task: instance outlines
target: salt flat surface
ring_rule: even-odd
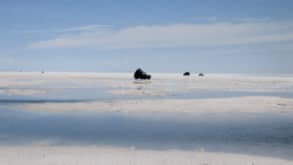
[[[152,74],[152,81],[134,81],[131,73],[45,73],[7,72],[0,74],[0,164],[11,164],[174,164],[292,164],[293,146],[293,77],[289,75],[258,76],[254,75],[219,74],[206,74],[204,78],[196,76],[184,77],[180,74]]]
[[[216,98],[208,99],[154,99],[150,100],[142,99],[135,100],[101,101],[78,102],[74,102],[50,103],[28,103],[24,105],[18,105],[13,108],[20,109],[29,111],[42,112],[42,111],[47,112],[61,113],[70,112],[127,112],[125,113],[134,112],[171,112],[194,113],[220,113],[224,112],[227,113],[246,112],[253,113],[276,112],[293,112],[293,100],[291,99],[274,97],[258,97],[253,96],[249,97],[226,98],[214,99]]]
[[[169,92],[177,92],[195,89],[199,89],[229,91],[276,92],[293,92],[293,76],[252,76],[246,75],[224,74],[208,74],[204,77],[199,77],[195,75],[188,77],[184,77],[179,74],[153,74],[153,79],[150,81],[138,82],[140,81],[133,81],[132,74],[128,73],[53,73],[47,73],[43,74],[39,73],[19,73],[16,72],[12,73],[0,73],[1,83],[0,81],[0,86],[3,90],[9,87],[9,89],[14,88],[22,88],[45,87],[49,87],[54,84],[54,88],[60,88],[65,87],[69,88],[88,87],[95,87],[98,85],[102,85],[111,88],[114,94],[141,94],[141,91],[137,90],[139,88],[143,89],[144,94],[159,95],[163,95]]]
[[[59,147],[34,146],[30,147],[0,147],[0,162],[11,165],[53,165],[76,164],[84,164],[91,165],[102,164],[115,165],[119,164],[122,165],[127,164],[131,165],[135,164],[146,165],[159,165],[161,164],[170,165],[236,165],[289,165],[293,165],[292,161],[266,157],[262,157],[250,155],[219,153],[207,153],[203,151],[180,151],[174,150],[164,151],[142,150],[119,148],[95,147]]]

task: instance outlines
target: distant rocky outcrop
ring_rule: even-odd
[[[140,68],[139,68],[135,71],[134,76],[134,78],[137,79],[142,79],[143,80],[147,79],[151,79],[151,75],[150,75],[145,72]]]
[[[190,76],[190,72],[185,72],[184,71],[183,76]]]

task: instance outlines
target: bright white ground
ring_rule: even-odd
[[[100,164],[105,165],[156,165],[213,165],[262,165],[292,165],[293,161],[289,161],[275,158],[262,157],[251,155],[230,154],[224,153],[210,153],[202,151],[179,151],[173,150],[163,151],[143,150],[139,150],[120,148],[90,147],[45,147],[47,146],[39,147],[34,146],[30,147],[0,147],[0,163],[7,165],[80,165],[96,165]]]

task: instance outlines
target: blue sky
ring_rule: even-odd
[[[287,0],[195,0],[126,0],[122,1],[106,0],[36,0],[12,1],[0,1],[0,71],[39,71],[43,69],[49,71],[131,72],[138,67],[142,67],[151,72],[182,72],[186,71],[197,72],[236,73],[293,73],[293,0]]]

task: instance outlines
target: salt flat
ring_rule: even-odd
[[[123,111],[127,112],[132,111],[153,111],[210,112],[242,112],[289,111],[293,109],[293,77],[287,76],[259,76],[227,74],[207,74],[206,77],[199,77],[195,75],[188,77],[184,77],[179,74],[154,74],[152,81],[134,81],[131,74],[125,73],[49,73],[42,74],[40,73],[0,73],[0,91],[4,96],[24,96],[25,99],[35,96],[35,101],[41,98],[45,101],[40,104],[35,103],[31,104],[20,105],[22,110],[59,112],[70,111],[92,111]],[[65,99],[63,103],[50,103],[50,99]],[[87,102],[66,102],[66,100],[84,100]],[[62,89],[68,89],[76,92],[69,93],[63,92],[62,94]],[[77,97],[83,93],[83,97]]]
[[[131,164],[150,165],[157,164],[176,165],[180,164],[187,165],[233,165],[237,164],[242,165],[256,165],[260,164],[267,165],[291,165],[293,162],[291,161],[266,157],[233,154],[217,153],[207,153],[203,151],[179,151],[173,150],[165,151],[137,150],[133,149],[98,147],[48,147],[44,146],[42,147],[33,146],[31,147],[0,147],[0,161],[10,165],[29,164],[47,165],[80,164],[94,165],[95,164],[107,164],[111,165],[122,164]]]
[[[180,74],[153,74],[152,81],[135,81],[130,73],[49,73],[8,72],[0,74],[0,164],[11,164],[145,164],[289,164],[293,164],[291,157],[293,153],[292,123],[293,115],[293,77],[289,75],[262,76],[250,75],[222,74],[206,74],[205,78],[194,75],[185,78]]]
[[[193,99],[162,99],[156,100],[152,99],[146,100],[145,99],[116,101],[100,101],[78,102],[68,103],[64,102],[60,103],[42,103],[38,104],[34,103],[29,103],[22,105],[15,106],[15,109],[20,109],[29,111],[42,112],[62,113],[69,112],[127,112],[125,113],[134,112],[177,112],[198,114],[205,113],[227,113],[246,112],[253,113],[276,112],[292,112],[293,108],[293,99],[274,97],[266,97],[254,96],[248,97],[231,98]]]

